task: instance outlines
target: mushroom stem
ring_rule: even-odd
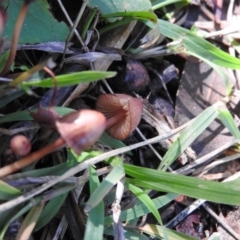
[[[2,69],[1,76],[7,75],[6,74],[8,73],[15,58],[17,47],[18,42],[20,34],[25,17],[26,16],[29,4],[29,2],[25,1],[24,2],[17,20],[16,23],[14,30],[9,56],[3,70]]]
[[[126,117],[126,114],[124,110],[123,110],[119,112],[115,115],[111,117],[106,120],[106,129],[109,129],[110,128],[120,121]]]
[[[64,139],[60,137],[58,139],[37,151],[32,153],[18,161],[15,162],[0,169],[0,178],[17,171],[30,164],[36,161],[50,153],[55,151],[66,146],[66,143]]]

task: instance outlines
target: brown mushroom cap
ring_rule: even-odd
[[[83,109],[79,111],[68,114],[64,116],[56,121],[56,127],[62,138],[66,141],[67,145],[73,149],[75,153],[79,155],[83,150],[91,146],[97,141],[104,131],[106,126],[106,119],[102,113],[92,110]]]
[[[10,146],[13,152],[17,155],[21,157],[28,155],[30,153],[32,145],[31,144],[31,143],[27,137],[23,135],[17,135],[13,137],[10,142]]]
[[[136,128],[140,121],[143,107],[142,100],[123,94],[103,94],[98,97],[96,104],[96,110],[103,113],[107,119],[107,125],[106,130],[109,135],[119,140],[122,140],[128,137],[132,131]]]

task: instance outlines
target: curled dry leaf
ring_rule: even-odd
[[[106,130],[109,135],[119,140],[123,140],[129,136],[131,132],[135,130],[140,121],[143,107],[142,101],[140,99],[134,98],[128,95],[122,94],[101,94],[97,100],[96,105],[96,109],[104,114],[107,119]]]

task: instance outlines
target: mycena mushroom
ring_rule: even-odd
[[[116,139],[121,140],[125,139],[135,130],[141,119],[142,110],[143,108],[143,104],[141,100],[128,95],[122,94],[103,94],[98,97],[96,104],[96,110],[104,114],[107,120],[106,123],[106,132],[111,136]]]
[[[55,123],[56,129],[60,132],[60,137],[53,142],[42,148],[28,155],[20,160],[15,162],[0,169],[0,178],[17,171],[26,166],[38,160],[48,154],[55,151],[68,145],[78,154],[79,154],[85,149],[91,146],[97,141],[104,131],[106,126],[106,119],[102,113],[92,110],[83,109],[83,110],[77,111],[58,118]]]

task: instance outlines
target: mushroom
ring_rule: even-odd
[[[103,94],[98,97],[96,104],[96,110],[104,114],[107,120],[106,125],[106,132],[115,139],[122,140],[128,137],[136,128],[140,121],[143,108],[143,104],[141,100],[128,95],[122,94]]]
[[[79,155],[82,151],[82,150],[87,148],[94,144],[97,141],[104,131],[106,126],[106,119],[102,113],[92,110],[83,109],[77,112],[73,112],[64,116],[64,117],[58,119],[55,124],[57,129],[61,136],[66,142],[69,147],[73,149],[75,153]]]
[[[61,136],[53,142],[35,152],[32,153],[18,161],[15,162],[0,169],[0,178],[19,170],[24,167],[38,160],[48,154],[55,151],[68,145],[78,154],[80,154],[82,150],[87,148],[94,144],[97,141],[104,131],[106,126],[106,119],[102,113],[92,110],[82,110],[68,114],[56,120],[56,128],[59,132]]]
[[[22,135],[17,135],[13,137],[10,142],[10,146],[14,154],[21,157],[28,155],[31,150],[31,144],[29,140],[26,136]]]

